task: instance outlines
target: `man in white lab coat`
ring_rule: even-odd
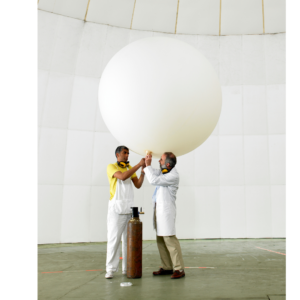
[[[177,279],[185,276],[183,259],[180,245],[176,235],[175,227],[176,209],[176,195],[179,184],[179,175],[175,167],[177,161],[175,155],[171,152],[165,152],[159,161],[160,169],[154,169],[151,167],[152,155],[147,155],[145,159],[146,168],[144,170],[149,183],[156,186],[155,192],[152,197],[153,202],[154,214],[153,222],[157,237],[157,243],[162,263],[162,267],[157,272],[153,272],[154,276],[172,274],[171,279]]]

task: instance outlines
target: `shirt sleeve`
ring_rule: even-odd
[[[148,180],[150,184],[157,186],[163,186],[168,187],[166,186],[174,185],[178,184],[179,178],[174,174],[172,173],[162,174],[161,171],[159,175],[157,171],[150,166],[149,166],[144,169],[144,170]]]
[[[107,174],[109,178],[113,178],[114,172],[115,174],[118,170],[118,168],[113,164],[109,164],[107,168]]]
[[[137,177],[136,173],[134,173],[131,177],[132,180],[134,178]],[[129,164],[129,169],[133,169],[132,168]]]

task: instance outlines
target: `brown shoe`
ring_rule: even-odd
[[[165,270],[162,268],[160,268],[159,271],[153,272],[154,277],[155,276],[160,275],[168,275],[173,274],[173,270]]]
[[[171,275],[171,279],[178,279],[184,277],[185,277],[185,272],[184,271],[180,272],[179,270],[175,270],[172,276]]]

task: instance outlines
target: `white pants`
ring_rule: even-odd
[[[107,247],[106,270],[108,272],[117,272],[119,267],[120,247],[121,237],[122,239],[122,270],[127,272],[127,228],[128,222],[131,218],[131,214],[126,214],[122,215],[116,213],[110,204],[108,208],[107,223]]]

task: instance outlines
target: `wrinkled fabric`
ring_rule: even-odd
[[[154,193],[152,196],[153,205],[155,206],[156,202],[156,197],[157,191],[159,188],[159,186],[156,186]]]
[[[178,189],[179,183],[179,175],[175,167],[168,173],[162,175],[161,170],[153,169],[150,165],[144,169],[144,171],[149,182],[149,183],[157,187],[152,197],[153,205],[153,210],[155,210],[156,205],[156,215],[157,221],[156,228],[158,236],[169,236],[176,235],[175,225],[176,211],[176,194]],[[153,212],[153,225],[155,230],[155,217]]]
[[[111,201],[113,203],[111,204],[114,208],[115,212],[119,214],[131,214],[132,210],[131,209],[134,205],[134,193],[131,178],[129,178],[123,181],[119,179],[117,179],[117,183],[115,195]]]
[[[184,264],[182,256],[181,248],[178,240],[176,236],[157,236],[157,244],[161,259],[161,262],[164,270],[184,270]]]
[[[122,258],[123,256],[122,265],[122,270],[125,271],[127,270],[127,226],[130,219],[132,215],[126,214],[117,214],[114,210],[113,205],[110,205],[112,200],[110,200],[109,205],[107,219],[107,246],[106,269],[107,272],[116,272],[118,271],[120,255],[120,243],[122,238]]]

